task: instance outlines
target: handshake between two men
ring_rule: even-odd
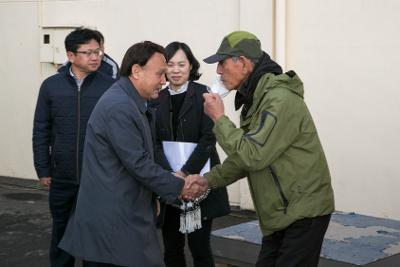
[[[181,198],[185,200],[193,200],[200,197],[201,196],[206,192],[209,187],[208,185],[208,181],[203,177],[197,174],[192,174],[194,175],[189,175],[184,178],[185,182],[185,184],[182,190],[181,194]]]

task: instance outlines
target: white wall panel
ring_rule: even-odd
[[[400,210],[397,206],[400,201],[398,190],[400,186],[400,168],[398,167],[400,144],[398,137],[400,130],[400,98],[398,69],[400,62],[400,40],[398,32],[400,25],[400,1],[359,0],[348,1],[326,0],[306,0],[300,1],[290,0],[288,4],[287,58],[289,67],[295,69],[301,76],[305,85],[305,99],[315,119],[330,165],[336,197],[337,210],[352,211],[370,215],[400,219]]]
[[[0,132],[0,175],[19,177],[26,178],[31,178],[33,174],[32,153],[32,146],[31,142],[33,114],[37,95],[37,90],[40,83],[40,75],[38,29],[37,4],[34,2],[5,1],[0,3],[0,57],[2,61],[0,65],[0,119],[1,123]]]

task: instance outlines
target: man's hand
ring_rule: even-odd
[[[45,187],[49,187],[51,183],[51,177],[41,177],[40,180],[40,184]]]
[[[205,93],[203,94],[204,102],[204,110],[207,115],[215,122],[221,117],[225,114],[224,111],[224,105],[222,100],[219,94],[213,93]]]
[[[186,177],[185,181],[185,185],[183,189],[181,194],[183,199],[185,199],[189,200],[197,198],[206,192],[208,188],[208,184],[207,180],[203,177],[199,175],[190,175]]]

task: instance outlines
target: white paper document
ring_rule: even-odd
[[[190,156],[193,151],[197,145],[196,143],[185,142],[163,141],[162,143],[163,145],[164,153],[173,171],[181,170],[182,167]],[[200,172],[200,175],[202,175],[210,170],[210,159],[208,159],[205,165]]]

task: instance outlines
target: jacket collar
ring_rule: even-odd
[[[161,91],[157,102],[163,103],[171,101],[170,100],[170,96],[171,96],[168,89],[170,88],[168,87],[167,87]],[[190,98],[194,96],[195,92],[194,83],[191,81],[189,81],[189,83],[187,87],[185,101],[189,96]]]
[[[170,95],[174,95],[184,93],[187,91],[188,87],[189,81],[188,81],[182,85],[179,89],[180,90],[175,91],[170,88],[170,87],[169,85],[166,89],[169,91]]]
[[[168,87],[167,87],[161,91],[159,97],[155,102],[159,102],[153,106],[160,105],[161,105],[161,112],[160,112],[165,119],[168,119],[170,115],[171,101],[171,96],[169,92]],[[185,98],[180,111],[179,114],[179,118],[180,118],[191,109],[192,105],[192,98],[195,94],[195,86],[193,82],[189,81],[188,87],[187,89]]]
[[[192,82],[189,82],[187,91],[186,95],[187,94],[185,98],[179,113],[179,118],[180,118],[191,109],[192,105],[192,97],[195,93],[195,90]]]
[[[270,57],[267,53],[263,52],[263,54],[258,61],[249,77],[239,89],[235,96],[235,109],[238,110],[243,104],[244,106],[242,110],[242,115],[246,115],[248,110],[251,106],[253,101],[253,95],[259,81],[262,76],[266,73],[272,73],[278,75],[282,73],[282,68],[274,61]]]
[[[120,77],[120,79],[118,81],[121,87],[131,99],[133,99],[136,104],[136,105],[140,111],[140,112],[145,113],[147,110],[147,100],[143,99],[139,94],[137,90],[133,85],[129,78],[127,77]]]
[[[71,66],[72,64],[68,61],[60,67],[57,71],[59,73],[66,76],[69,80],[74,82],[76,85],[76,81],[74,77],[70,75],[72,74],[70,72]],[[92,81],[93,79],[96,75],[98,71],[95,71],[84,77],[84,82],[83,80],[82,85],[85,83]]]
[[[189,81],[187,85],[187,89],[185,90],[188,97],[189,95],[190,97],[194,95],[195,91],[194,87],[194,83],[193,81]],[[169,92],[169,87],[167,86],[166,88],[161,91],[165,91],[164,93],[165,95],[163,96],[168,96],[168,98],[171,94]],[[160,93],[161,95],[161,92]]]

